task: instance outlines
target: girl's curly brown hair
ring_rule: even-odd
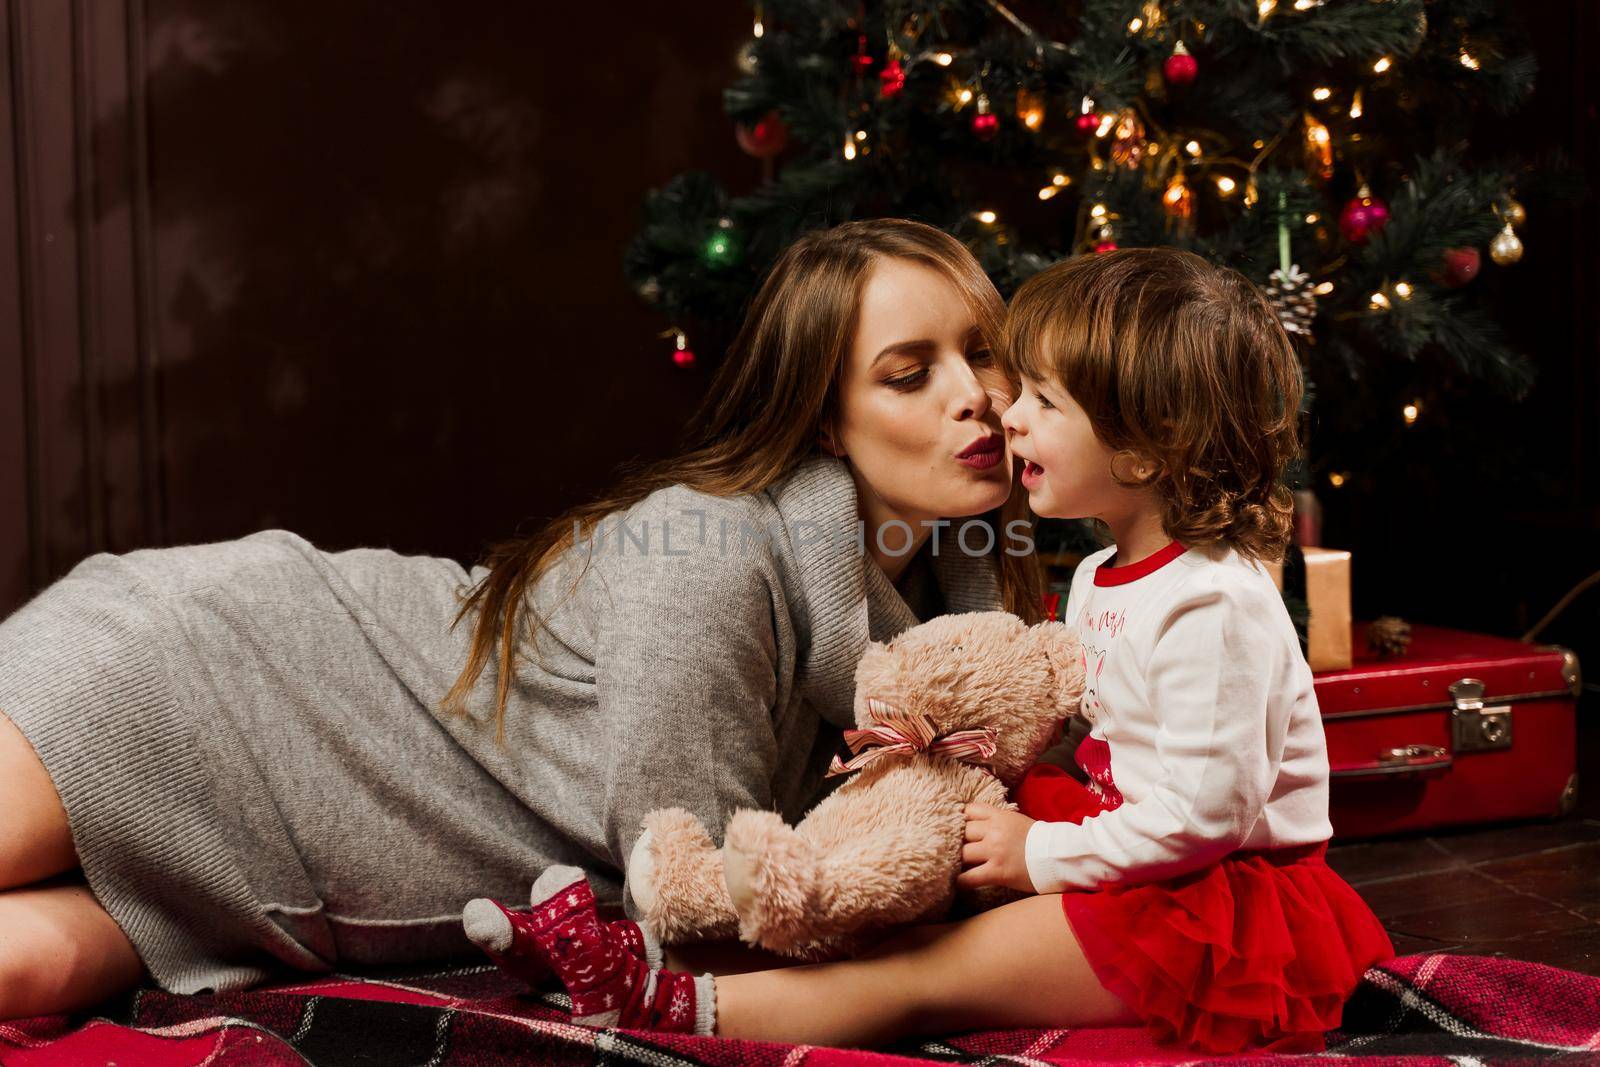
[[[1017,290],[1010,307],[1004,356],[1011,376],[1059,383],[1088,415],[1097,437],[1119,455],[1129,454],[1153,468],[1143,481],[1131,482],[1112,471],[1119,483],[1154,487],[1161,502],[1166,533],[1187,546],[1226,543],[1247,558],[1281,560],[1292,528],[1292,495],[1281,482],[1286,465],[1299,451],[1299,410],[1303,387],[1299,363],[1287,334],[1262,292],[1237,271],[1211,264],[1200,256],[1173,248],[1136,248],[1075,257],[1038,273]]]

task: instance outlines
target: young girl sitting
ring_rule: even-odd
[[[1353,889],[1326,866],[1328,761],[1311,675],[1278,592],[1259,562],[1282,556],[1292,512],[1280,475],[1296,449],[1300,372],[1289,341],[1264,297],[1242,275],[1173,249],[1133,249],[1075,258],[1044,271],[1020,288],[1011,306],[1007,357],[1024,390],[1002,419],[1034,511],[1048,517],[1100,519],[1116,543],[1086,558],[1075,573],[1064,618],[1080,632],[1088,676],[1081,714],[1091,728],[1075,752],[1088,786],[1054,767],[1037,765],[1018,786],[1019,813],[970,804],[959,888],[1002,883],[1033,895],[960,922],[902,930],[854,960],[713,977],[666,970],[629,920],[601,921],[580,871],[554,867],[539,878],[531,914],[500,913],[474,938],[509,970],[548,966],[570,989],[576,1021],[811,1044],[863,1046],[916,1034],[1018,1026],[1055,1028],[1141,1022],[1159,1039],[1210,1052],[1319,1050],[1364,970],[1394,955],[1387,934]]]

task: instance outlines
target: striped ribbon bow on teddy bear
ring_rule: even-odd
[[[868,705],[878,723],[873,727],[843,731],[843,737],[853,755],[849,761],[842,761],[836,753],[824,777],[852,773],[885,756],[925,754],[943,756],[977,765],[989,764],[996,751],[996,730],[991,727],[955,731],[941,735],[927,714],[906,714],[879,699],[868,698]]]

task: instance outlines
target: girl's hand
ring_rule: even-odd
[[[1036,892],[1026,866],[1025,845],[1028,832],[1035,820],[1018,812],[1003,810],[981,802],[972,802],[965,806],[966,823],[962,862],[968,869],[957,875],[956,886],[960,889],[971,889],[988,885],[1002,885],[1027,893]]]

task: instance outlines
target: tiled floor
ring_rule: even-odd
[[[1580,797],[1577,811],[1566,819],[1333,845],[1328,862],[1360,892],[1386,926],[1398,953],[1445,951],[1516,957],[1600,976],[1600,716],[1600,700],[1591,692],[1580,706],[1579,753]]]

